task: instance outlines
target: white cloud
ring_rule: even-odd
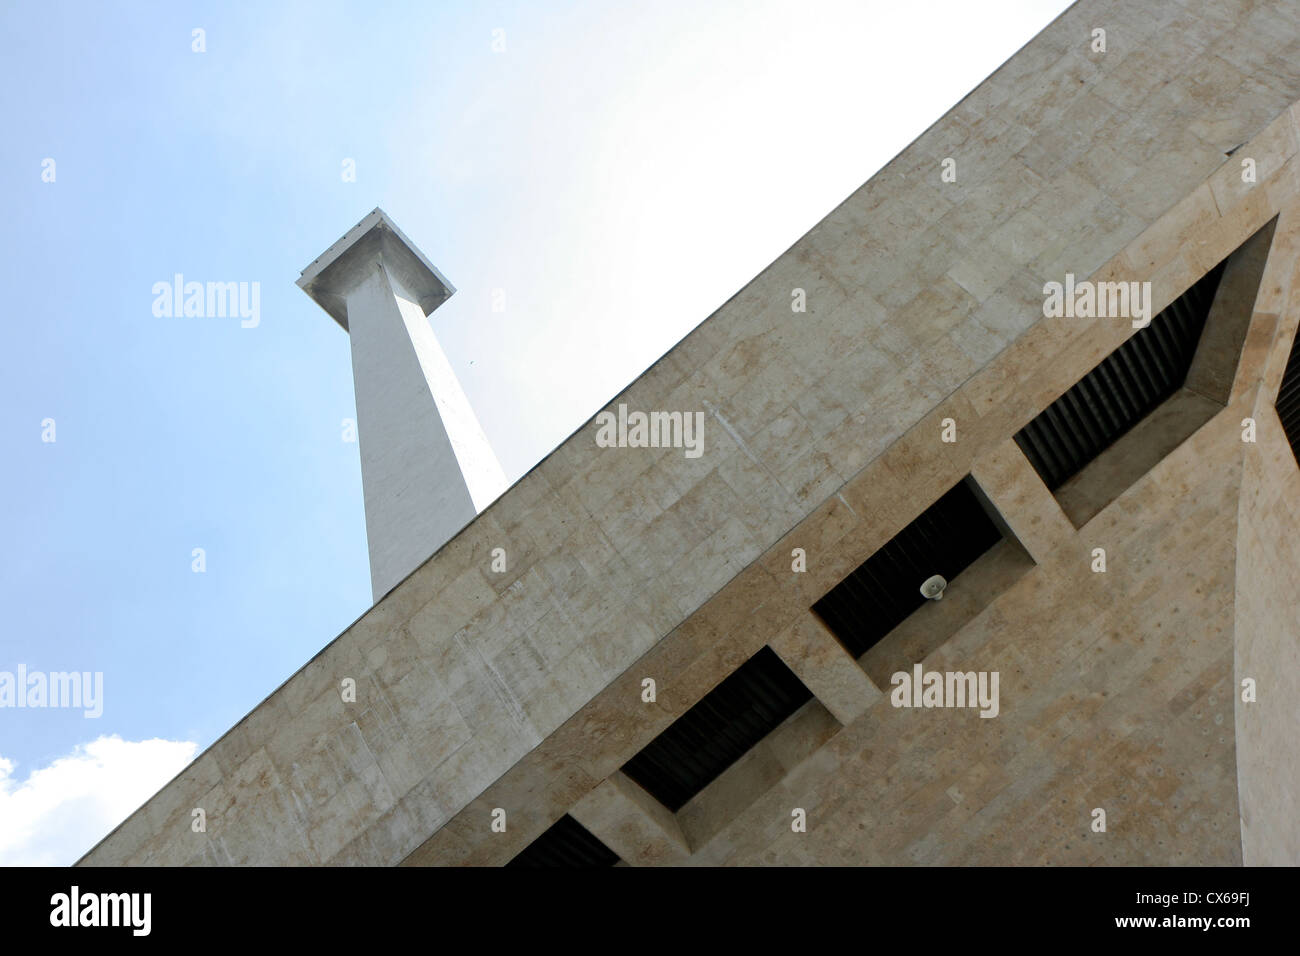
[[[14,778],[15,763],[0,756],[0,865],[70,865],[147,800],[192,760],[198,748],[196,742],[159,740],[127,741],[113,734],[74,748],[73,752],[31,772],[23,782]]]

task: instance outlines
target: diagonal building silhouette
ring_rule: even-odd
[[[352,339],[357,392],[374,398],[360,431],[376,604],[85,857],[86,864],[1272,864],[1300,862],[1297,607],[1300,602],[1300,266],[1300,3],[1083,0],[1075,4],[600,411],[660,415],[614,448],[598,443],[594,418],[479,514],[420,324],[450,286],[378,210],[344,241],[352,275],[309,266],[301,283],[332,316],[364,308],[375,339]],[[675,448],[668,415],[705,413],[702,455]],[[382,369],[400,364],[403,394],[390,402]],[[920,591],[932,576],[944,579],[938,601]],[[193,809],[205,809],[207,832],[191,832]]]

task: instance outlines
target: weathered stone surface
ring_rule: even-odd
[[[1298,169],[1297,5],[1085,2],[1076,4],[657,363],[610,406],[706,412],[705,454],[690,460],[678,449],[603,449],[585,425],[87,856],[84,863],[502,864],[574,808],[635,863],[1220,863],[1300,861],[1294,803],[1296,702],[1297,472],[1269,411],[1297,323]],[[1041,284],[1062,274],[1152,282],[1156,310],[1282,211],[1229,404],[1076,531],[1018,458],[1009,437],[1134,332],[1127,321],[1043,319]],[[923,659],[927,669],[999,670],[1002,713],[896,709],[864,689],[856,707],[842,661],[787,644],[817,599],[947,489],[972,472],[1036,562]],[[619,789],[617,768],[752,654],[770,642],[787,653],[841,727],[711,820],[685,858],[672,826]],[[1243,156],[1255,158],[1259,181],[1245,190],[1232,180]],[[1260,703],[1238,701],[1240,676],[1260,675]],[[1261,423],[1258,446],[1240,442],[1240,421],[1250,413]],[[1088,52],[1091,27],[1107,27],[1110,53]],[[640,680],[650,675],[661,688],[654,705],[640,702]],[[190,833],[189,808],[208,809],[208,833]],[[337,690],[345,676],[357,680],[357,703],[342,703]],[[1089,832],[1092,808],[1108,809],[1108,833]],[[939,161],[957,158],[958,182],[941,183]],[[808,291],[808,313],[790,313],[791,289]],[[510,555],[505,576],[489,570],[492,547]],[[494,807],[509,810],[507,833],[489,831]],[[1092,548],[1108,549],[1107,573],[1090,571]],[[790,832],[794,807],[808,811],[808,833]],[[808,571],[790,571],[793,547],[806,548]],[[958,442],[939,441],[943,419],[957,421]]]

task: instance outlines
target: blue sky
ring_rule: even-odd
[[[103,671],[104,716],[86,720],[78,710],[0,708],[0,862],[71,862],[371,605],[357,444],[342,441],[342,419],[354,417],[347,335],[293,284],[301,269],[372,209],[381,205],[459,290],[430,320],[511,482],[524,473],[1063,10],[1060,0],[885,2],[435,3],[65,3],[8,2],[0,12],[0,171],[5,189],[0,274],[4,282],[0,581],[0,671]],[[152,287],[179,272],[188,280],[260,283],[260,324],[244,329],[237,318],[155,318]],[[191,572],[192,548],[206,550],[206,572]],[[56,442],[40,440],[45,418],[56,421]],[[205,53],[192,51],[194,28],[205,30]],[[55,160],[55,181],[41,181],[44,159]]]

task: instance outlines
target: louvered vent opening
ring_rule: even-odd
[[[623,766],[622,771],[672,812],[677,811],[813,697],[811,693],[773,650],[765,646],[697,703]]]
[[[985,511],[968,479],[957,484],[872,555],[812,607],[853,657],[859,658],[928,600],[920,593],[920,585],[933,574],[940,574],[950,582],[1003,538],[1001,531]]]
[[[1225,259],[1142,328],[1014,436],[1017,443],[1050,490],[1056,490],[1179,390],[1187,376],[1226,264]]]
[[[1298,334],[1291,351],[1276,402],[1276,409],[1286,436],[1298,463],[1300,463],[1300,334]]]
[[[583,867],[605,867],[615,865],[619,860],[618,856],[569,815],[565,814],[506,865],[537,868],[562,867],[570,868]]]

